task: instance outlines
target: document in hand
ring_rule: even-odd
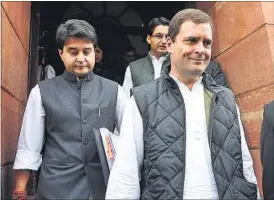
[[[101,164],[105,182],[106,186],[108,181],[110,171],[113,165],[115,157],[115,146],[117,146],[118,138],[118,136],[113,133],[106,128],[101,128],[99,129],[93,129],[95,137],[96,143],[100,161]]]

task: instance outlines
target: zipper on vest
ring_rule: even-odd
[[[183,170],[183,174],[182,178],[183,176],[182,180],[183,178],[182,183],[182,200],[183,198],[184,187],[185,175],[185,168],[186,152],[186,112],[185,105],[181,92],[180,93],[183,101],[184,115],[184,151],[183,164],[184,162]]]
[[[182,195],[181,195],[182,197],[181,198],[183,199],[184,186],[185,176],[185,167],[186,151],[186,112],[184,100],[181,92],[176,82],[172,79],[172,81],[174,81],[175,86],[176,84],[177,91],[179,91],[179,95],[182,101],[184,112],[184,150],[183,163],[184,167],[183,165],[183,170],[182,175],[183,173],[182,180]]]
[[[210,112],[209,116],[208,131],[208,136],[209,148],[211,152],[211,146],[212,136],[213,132],[212,134],[213,119],[214,103],[217,95],[214,93],[212,97],[212,101],[211,99],[209,114]]]
[[[214,93],[213,94],[210,107],[210,111],[208,127],[208,134],[209,146],[211,157],[211,162],[212,166],[213,174],[215,180],[217,192],[219,198],[217,199],[220,199],[219,189],[218,188],[216,180],[217,180],[214,172],[213,165],[212,155],[212,151],[211,146],[212,148],[211,142],[212,144],[212,139],[213,129],[212,131],[213,123],[213,116],[215,107],[214,106],[215,104],[214,103],[216,99],[217,95],[218,94]]]

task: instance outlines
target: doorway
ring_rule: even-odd
[[[146,55],[148,51],[148,47],[145,41],[145,29],[149,22],[154,17],[158,17],[162,16],[170,19],[180,10],[187,8],[196,8],[196,2],[122,2],[106,2],[108,1],[84,2],[71,1],[67,2],[56,2],[32,2],[32,16],[31,45],[32,53],[30,61],[30,76],[32,80],[30,85],[30,89],[39,81],[34,77],[40,77],[40,71],[36,69],[38,65],[44,67],[51,64],[57,75],[61,75],[65,68],[59,56],[55,41],[56,30],[59,24],[69,19],[80,19],[85,20],[94,26],[99,40],[99,46],[103,52],[103,59],[104,65],[98,67],[103,67],[109,72],[110,76],[106,77],[122,84],[126,67],[123,57],[128,49],[134,49],[136,53],[135,59],[140,58]],[[99,70],[95,68],[95,73]]]

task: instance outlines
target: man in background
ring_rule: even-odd
[[[123,86],[128,96],[130,96],[130,90],[134,87],[150,82],[160,77],[163,70],[166,66],[170,65],[169,57],[166,46],[166,42],[168,31],[170,21],[163,17],[156,18],[156,17],[149,22],[147,30],[146,41],[148,43],[150,50],[147,56],[130,63],[126,70],[124,79]]]
[[[264,106],[264,112],[262,125],[261,130],[261,160],[263,168],[263,173],[262,180],[264,199],[267,200],[273,200],[274,198],[274,101],[273,101],[268,104]]]

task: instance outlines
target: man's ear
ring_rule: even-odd
[[[58,50],[59,55],[61,59],[62,61],[63,59],[63,50],[59,49]]]
[[[167,45],[166,43],[168,53],[172,53],[172,48],[173,44],[171,38],[169,37],[167,37]]]
[[[151,36],[149,35],[147,35],[146,40],[146,41],[150,46],[151,44]]]

